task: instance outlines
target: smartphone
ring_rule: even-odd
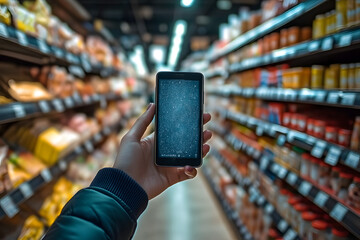
[[[159,166],[168,166],[181,167],[186,166],[199,167],[202,165],[203,125],[204,84],[204,77],[202,73],[192,72],[159,72],[156,77],[156,92],[155,101],[156,105],[155,124],[155,163]]]

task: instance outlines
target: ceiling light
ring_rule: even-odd
[[[184,20],[178,20],[175,24],[175,34],[178,35],[182,36],[185,33],[187,24],[186,23]]]
[[[155,63],[161,64],[164,63],[165,57],[165,48],[164,46],[156,45],[151,45],[149,51],[150,49],[150,52],[151,60]]]
[[[181,6],[184,7],[189,7],[193,4],[194,0],[181,0]]]
[[[231,1],[227,0],[218,0],[217,3],[217,7],[222,10],[230,10],[232,6],[232,5]]]
[[[181,36],[177,35],[173,38],[173,44],[176,45],[181,45],[182,44],[182,40],[183,40]]]

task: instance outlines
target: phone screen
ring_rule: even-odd
[[[156,143],[157,163],[168,165],[201,165],[202,153],[201,149],[202,145],[202,82],[197,80],[181,79],[159,79],[157,87],[157,130]]]

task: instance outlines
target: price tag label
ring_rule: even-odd
[[[331,146],[329,151],[325,159],[325,162],[329,164],[330,165],[334,166],[338,163],[341,153],[342,150],[338,147],[334,146]]]
[[[265,202],[265,197],[264,196],[260,196],[257,200],[257,204],[260,206],[262,206]]]
[[[76,76],[82,78],[86,77],[85,76],[85,74],[82,68],[78,66],[73,65],[69,67],[69,69],[70,73],[71,73]]]
[[[325,101],[326,93],[325,91],[316,91],[316,92],[315,96],[314,101],[319,102],[323,102]]]
[[[271,214],[273,213],[274,209],[274,208],[269,202],[265,207],[265,212],[270,215]]]
[[[293,186],[297,182],[298,178],[297,175],[291,172],[290,172],[286,179],[286,180],[289,184]]]
[[[17,207],[13,201],[10,196],[4,196],[0,201],[0,205],[1,207],[4,211],[6,215],[10,218],[14,217],[19,211],[18,207]]]
[[[280,146],[284,146],[284,145],[286,141],[286,137],[283,135],[279,135],[279,137],[277,139],[277,144]]]
[[[9,36],[6,25],[2,23],[0,23],[0,35],[6,38]]]
[[[345,163],[348,167],[349,166],[353,168],[357,168],[359,164],[360,157],[359,154],[353,152],[349,152],[345,161]]]
[[[90,141],[86,141],[84,145],[85,145],[85,149],[90,153],[93,152],[94,148],[91,142]]]
[[[262,127],[258,126],[256,129],[256,135],[258,136],[262,136],[264,131]]]
[[[38,46],[40,51],[44,53],[49,53],[49,50],[50,52],[48,45],[45,43],[46,42],[40,39],[37,40]]]
[[[329,94],[327,100],[328,103],[333,104],[337,104],[339,99],[339,93],[337,92],[332,92],[330,93]]]
[[[330,216],[340,222],[343,220],[348,210],[346,207],[339,203],[338,202],[330,213]]]
[[[292,229],[290,229],[285,233],[284,238],[284,240],[294,240],[297,236],[296,232]]]
[[[84,150],[80,147],[82,146],[79,146],[75,148],[74,152],[78,155],[80,155],[83,151]]]
[[[41,108],[42,113],[47,113],[51,111],[49,110],[51,110],[49,105],[47,101],[40,101],[39,104],[40,110]]]
[[[66,161],[62,160],[59,161],[59,166],[60,170],[65,171],[67,167],[67,165]]]
[[[279,167],[279,169],[277,173],[277,175],[280,179],[284,179],[288,171],[283,167]]]
[[[308,47],[308,50],[309,52],[318,51],[320,47],[320,42],[318,41],[314,41],[310,43]]]
[[[57,112],[63,112],[65,110],[63,105],[60,99],[54,99],[52,102],[52,103],[54,107]]]
[[[345,93],[342,97],[341,104],[343,105],[347,105],[351,106],[355,104],[356,94],[354,93]]]
[[[329,198],[329,197],[326,193],[322,192],[318,192],[314,200],[315,204],[317,204],[320,208],[321,206],[321,208],[325,206],[326,203]]]
[[[50,169],[45,169],[41,171],[41,175],[44,180],[46,183],[51,181],[52,179],[52,175],[50,171],[48,170]]]
[[[103,131],[106,136],[110,134],[111,132],[110,128],[109,127],[105,127]]]
[[[269,158],[268,157],[264,155],[260,160],[260,168],[262,171],[266,170],[270,162]]]
[[[244,226],[243,225],[240,229],[240,233],[243,234],[245,234],[247,231],[246,227]]]
[[[30,183],[25,182],[19,186],[19,189],[22,194],[24,198],[24,199],[28,199],[29,198],[33,195],[33,191],[29,184]]]
[[[255,150],[253,156],[254,159],[259,159],[260,155],[261,157],[261,152],[257,150]]]
[[[322,158],[322,157],[327,146],[327,143],[325,141],[319,140],[317,142],[316,140],[315,146],[312,148],[311,155],[317,158]]]
[[[343,47],[350,46],[352,42],[352,35],[350,34],[345,34],[347,35],[343,35],[340,39],[339,43],[339,47]]]
[[[324,38],[322,45],[322,50],[325,51],[332,50],[333,46],[333,38],[329,37],[325,39]]]
[[[54,46],[52,46],[52,49],[54,53],[57,58],[63,58],[64,57],[64,53],[61,49]]]
[[[76,92],[75,93],[73,96],[73,100],[74,99],[76,103],[81,104],[82,104],[82,99],[80,95]]]
[[[96,143],[97,141],[97,143],[101,141],[103,137],[101,133],[96,133],[98,134],[95,134],[94,139]]]
[[[65,104],[67,108],[73,108],[74,106],[74,100],[70,97],[68,97],[64,99]]]
[[[300,186],[299,189],[299,191],[302,195],[307,196],[308,196],[309,193],[312,187],[311,184],[306,181],[303,181]]]
[[[282,219],[282,220],[278,222],[277,227],[280,231],[281,232],[285,232],[285,231],[288,227],[288,225],[286,221]]]
[[[21,118],[27,115],[26,114],[24,107],[21,105],[13,105],[13,108],[16,118]]]
[[[27,46],[28,45],[28,41],[26,36],[23,32],[16,30],[16,32],[17,38],[20,44],[24,46]]]

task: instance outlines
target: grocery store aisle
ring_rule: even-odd
[[[184,240],[197,239],[216,240],[220,239],[225,240],[229,240],[236,239],[228,223],[226,218],[213,197],[210,189],[207,185],[205,178],[200,174],[193,180],[183,182],[172,187],[155,199],[149,202],[149,205],[146,211],[139,220],[137,231],[134,236],[134,240]]]

